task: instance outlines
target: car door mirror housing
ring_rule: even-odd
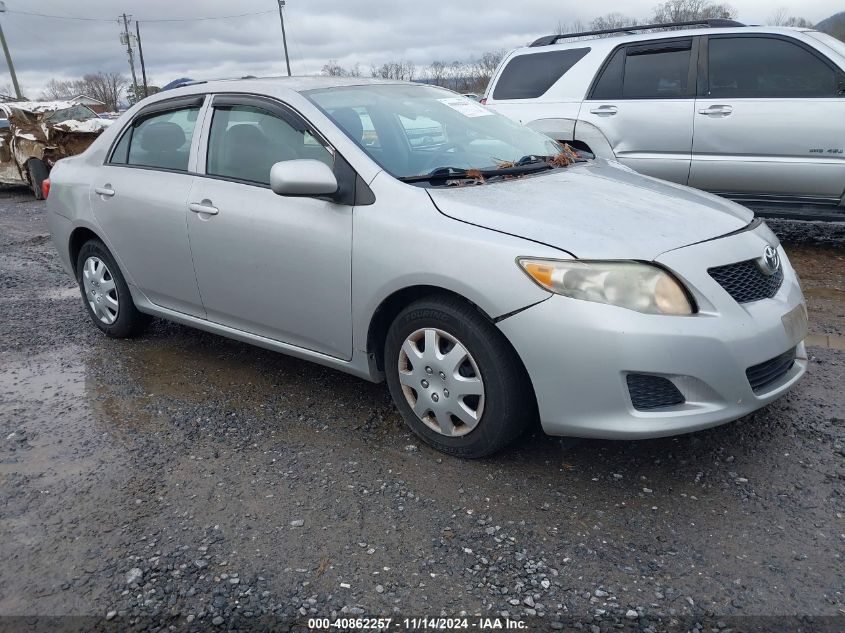
[[[338,181],[332,169],[321,161],[310,159],[296,159],[276,163],[272,166],[270,174],[270,187],[275,194],[285,196],[328,196],[336,193],[338,189]]]

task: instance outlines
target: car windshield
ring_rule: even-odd
[[[374,84],[305,91],[306,96],[326,113],[350,138],[361,146],[378,164],[395,177],[410,180],[436,173],[452,174],[484,172],[501,169],[513,169],[560,155],[562,147],[547,137],[490,110],[471,99],[447,90],[426,85]]]
[[[89,108],[83,105],[76,105],[69,108],[61,109],[52,114],[47,118],[53,123],[59,123],[71,120],[82,121],[98,118],[97,114]]]

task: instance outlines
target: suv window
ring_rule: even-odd
[[[493,91],[493,98],[498,100],[538,98],[542,95],[592,49],[589,48],[578,48],[520,55],[511,59],[501,73]]]
[[[629,99],[671,98],[677,98],[689,95],[688,86],[691,51],[691,41],[669,47],[651,48],[647,45],[628,48],[626,52],[622,97]]]
[[[211,175],[270,186],[270,170],[276,162],[297,159],[314,159],[322,161],[331,167],[333,163],[333,156],[312,134],[303,128],[297,129],[286,121],[259,108],[251,106],[224,106],[215,108],[209,136],[206,172]]]
[[[111,163],[132,165],[179,171],[187,171],[191,144],[199,108],[198,106],[159,113],[136,121],[124,133],[112,154]]]
[[[774,98],[783,97],[830,97],[836,94],[837,80],[835,71],[819,58],[801,46],[782,39],[758,37],[712,38],[708,41],[709,73],[709,83],[708,96],[717,98],[730,97]]]

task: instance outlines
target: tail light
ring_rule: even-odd
[[[483,105],[486,105],[487,101],[487,99],[486,97],[482,97],[484,98],[480,99],[480,103]]]
[[[51,184],[49,178],[47,178],[42,181],[41,185],[41,189],[42,195],[45,200],[48,198]]]

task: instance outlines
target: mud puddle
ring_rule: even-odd
[[[833,247],[823,247],[811,245],[797,245],[785,244],[785,249],[793,266],[799,275],[807,304],[811,333],[822,334],[841,334],[845,318],[845,249]]]

